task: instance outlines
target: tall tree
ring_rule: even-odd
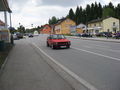
[[[103,11],[102,6],[99,2],[98,9],[98,17],[101,18],[102,18],[102,13]]]
[[[68,17],[73,20],[75,21],[75,15],[72,8],[69,10],[69,14]]]
[[[86,9],[86,15],[85,19],[86,17],[86,22],[90,21],[90,18],[91,8],[89,4],[87,4]]]
[[[77,6],[75,14],[75,21],[78,26],[79,23],[78,21],[80,13],[79,12],[79,7]]]

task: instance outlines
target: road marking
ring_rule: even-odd
[[[92,44],[90,45],[95,46],[103,48],[111,48],[108,46],[104,46]]]
[[[120,53],[120,51],[118,50],[109,49],[103,48],[98,48],[91,46],[93,47],[84,45],[83,47],[88,48],[93,48],[91,49],[95,48],[99,50],[102,50],[100,49],[109,51],[113,52]]]
[[[88,48],[94,48],[89,46],[84,45],[83,47]]]
[[[72,47],[73,49],[86,52],[89,53],[100,56],[107,58],[112,59],[119,61],[120,61],[120,59],[118,58],[113,57],[101,54],[90,51],[78,48]]]
[[[77,75],[64,66],[58,62],[50,56],[39,47],[34,43],[31,44],[35,47],[46,56],[53,62],[61,68],[63,69],[61,70],[63,70],[68,74],[74,78],[76,80],[78,80],[76,81],[80,83],[87,88],[89,90],[99,90],[97,89],[92,85],[83,79],[81,78]]]

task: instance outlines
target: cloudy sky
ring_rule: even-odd
[[[12,22],[14,27],[18,27],[20,23],[26,27],[26,28],[30,28],[32,23],[34,28],[35,27],[39,25],[39,26],[47,23],[50,17],[55,16],[59,18],[67,15],[70,8],[73,8],[75,11],[76,6],[79,5],[77,6],[82,6],[83,8],[87,5],[85,4],[89,4],[96,1],[97,2],[99,2],[103,5],[107,4],[111,1],[114,5],[117,5],[120,1],[118,0],[7,0],[9,1],[9,5],[13,13],[12,14]]]

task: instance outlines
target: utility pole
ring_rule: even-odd
[[[12,27],[12,22],[11,17],[11,13],[9,13],[10,17],[10,27]]]
[[[8,28],[7,23],[7,13],[8,12],[4,11],[4,15],[5,23],[5,29],[7,29]]]

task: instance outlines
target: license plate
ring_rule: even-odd
[[[61,46],[61,48],[66,48],[66,46]]]

